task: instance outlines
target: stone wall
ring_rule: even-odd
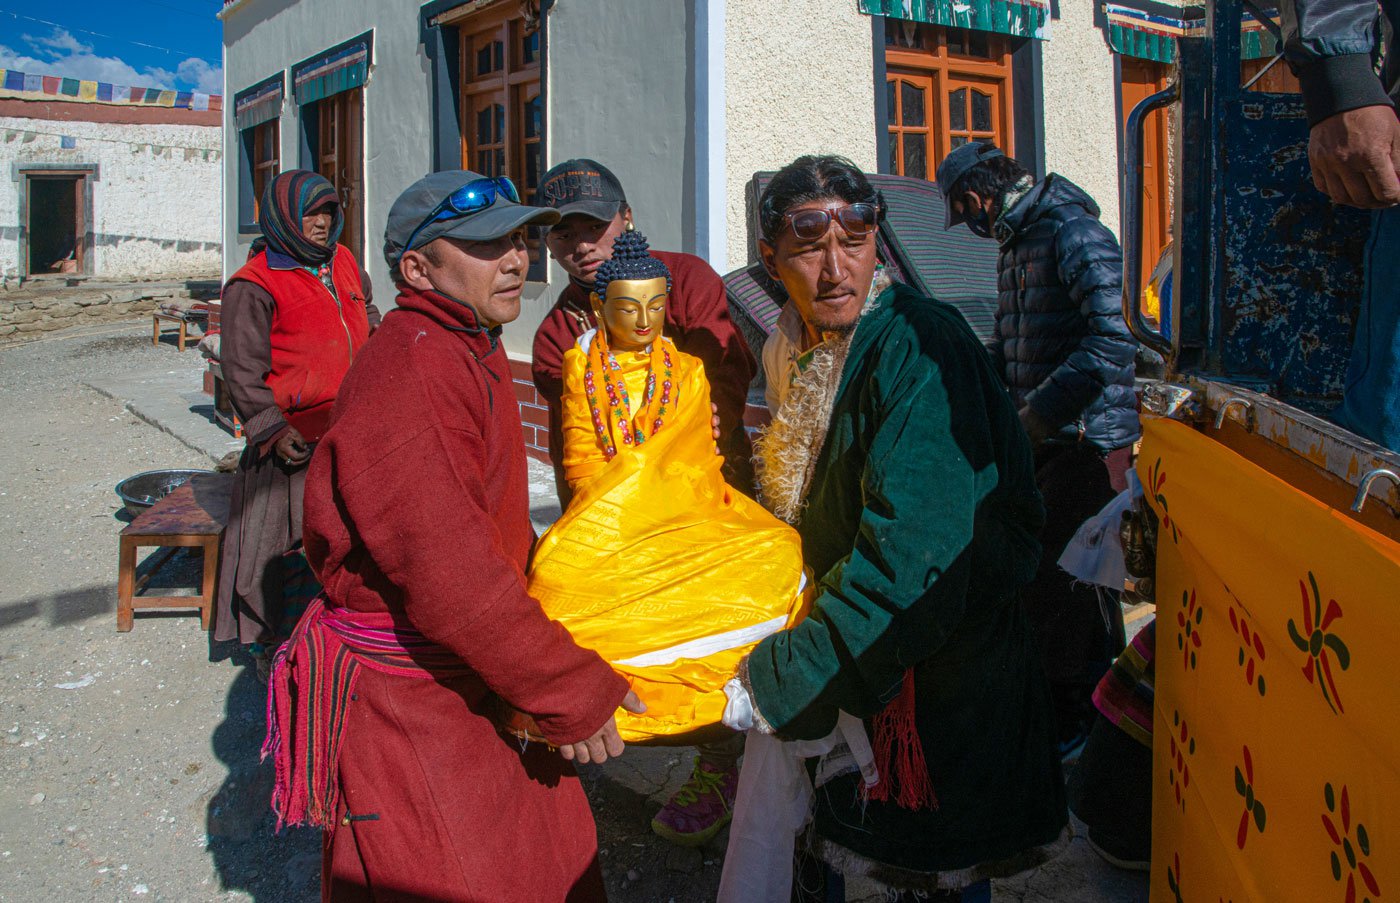
[[[193,289],[185,282],[127,285],[105,285],[52,287],[0,292],[0,345],[33,339],[44,333],[69,327],[125,320],[153,312],[161,303],[174,300],[188,302],[208,294],[208,290],[197,285]],[[217,293],[217,283],[213,283],[213,291]]]

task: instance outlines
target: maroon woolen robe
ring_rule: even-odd
[[[592,735],[612,716],[627,686],[596,653],[582,648],[527,595],[524,574],[532,542],[523,441],[507,360],[495,332],[481,329],[469,309],[438,294],[403,294],[344,378],[329,431],[311,461],[305,488],[305,546],[331,606],[392,613],[472,666],[473,676],[423,681],[362,669],[346,717],[339,767],[340,811],[326,834],[323,898],[339,900],[462,901],[604,899],[594,821],[574,769],[544,744],[521,746],[500,736],[491,722],[495,695],[531,716],[552,744],[575,742]]]

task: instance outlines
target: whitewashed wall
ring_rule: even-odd
[[[1093,4],[1085,0],[1068,0],[1059,4],[1060,18],[1052,21],[1050,39],[1043,45],[1042,96],[1045,136],[1046,171],[1056,172],[1076,183],[1095,199],[1101,209],[1101,220],[1117,235],[1119,227],[1117,108],[1118,89],[1113,52],[1109,49],[1102,30],[1093,25]]]
[[[216,126],[113,124],[0,117],[0,275],[19,274],[19,213],[21,182],[15,178],[16,164],[41,163],[99,166],[98,177],[91,185],[94,244],[93,275],[100,278],[209,275],[218,273],[221,253],[220,212],[221,129]],[[73,149],[61,148],[61,137],[56,132],[76,138]]]
[[[828,0],[791,0],[777,9],[770,0],[726,0],[725,55],[725,199],[728,228],[728,270],[745,264],[749,255],[744,192],[755,171],[775,170],[806,153],[841,153],[869,171],[877,170],[871,20],[852,2],[833,3]]]

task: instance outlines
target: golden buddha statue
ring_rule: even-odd
[[[794,623],[805,611],[806,597],[799,538],[795,531],[724,481],[712,434],[710,393],[701,361],[680,351],[662,334],[671,281],[666,266],[650,254],[644,236],[632,231],[617,237],[612,258],[600,268],[591,300],[600,328],[585,333],[563,358],[564,473],[575,493],[570,506],[537,544],[529,577],[529,590],[581,645],[595,649],[627,678],[648,711],[640,715],[618,710],[618,728],[628,742],[688,743],[719,724],[725,705],[724,684],[760,639]]]

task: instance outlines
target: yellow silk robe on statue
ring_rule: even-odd
[[[579,644],[596,650],[626,677],[649,711],[639,716],[617,710],[619,731],[627,742],[668,739],[719,723],[725,704],[723,689],[743,657],[764,637],[794,623],[805,611],[800,541],[797,532],[723,481],[712,435],[710,394],[701,361],[670,347],[675,389],[662,428],[637,447],[618,444],[618,455],[608,462],[596,433],[584,389],[585,353],[580,346],[567,351],[563,363],[564,468],[575,495],[568,509],[537,544],[528,585],[548,615],[564,624]],[[630,397],[638,405],[644,395],[648,354],[618,353]],[[593,331],[579,338],[580,344],[593,340]],[[607,399],[599,378],[600,402]]]

